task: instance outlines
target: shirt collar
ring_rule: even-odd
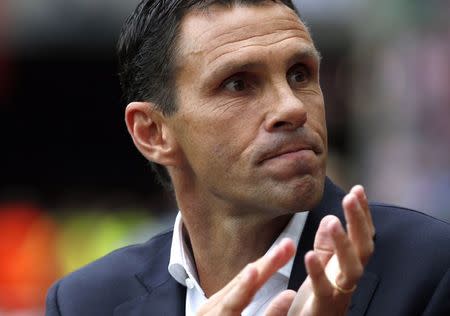
[[[183,234],[183,226],[181,212],[178,212],[176,217],[173,231],[173,235],[171,249],[170,259],[168,269],[169,272],[176,281],[185,286],[186,286],[186,279],[189,278],[194,280],[198,280],[196,270],[193,265],[193,260],[190,252],[187,247]]]
[[[175,220],[171,250],[170,259],[168,267],[168,271],[176,281],[185,286],[186,286],[186,279],[190,279],[200,289],[196,270],[193,259],[184,239],[182,217],[181,213],[179,211]],[[290,238],[297,246],[303,231],[307,216],[309,212],[298,212],[300,213],[295,213],[285,228],[277,238],[268,251],[269,252],[279,244],[283,238]],[[287,264],[276,272],[289,279],[292,270],[294,258],[292,258]]]
[[[298,246],[301,235],[303,231],[307,216],[309,212],[299,212],[295,213],[285,228],[277,238],[268,251],[269,252],[279,244],[284,238],[288,238],[292,240],[296,246]],[[288,263],[278,270],[278,272],[289,279],[292,269],[295,256],[294,255]]]

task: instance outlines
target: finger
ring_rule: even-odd
[[[292,303],[287,316],[296,316],[301,315],[306,306],[310,306],[314,297],[314,303],[322,302],[333,296],[333,289],[325,273],[323,264],[320,258],[320,255],[314,250],[306,253],[304,260],[305,266],[308,276],[300,287]],[[322,315],[317,313],[313,315]]]
[[[365,193],[364,187],[361,185],[357,185],[352,188],[351,192],[355,194],[357,197],[360,204],[363,209],[367,219],[367,221],[370,225],[369,226],[371,230],[371,236],[373,237],[375,234],[375,228],[372,220],[372,216],[370,210],[367,197]]]
[[[334,243],[328,229],[328,223],[336,218],[335,216],[331,215],[327,215],[322,219],[320,223],[314,239],[314,251],[319,257],[319,258],[324,266],[334,253]]]
[[[325,273],[325,270],[323,265],[317,254],[313,251],[309,251],[305,256],[305,266],[309,276],[311,280],[311,284],[315,295],[319,300],[325,298],[332,296],[334,290],[332,286]]]
[[[255,262],[250,264],[221,291],[219,295],[211,297],[210,302],[213,304],[220,304],[221,313],[233,315],[240,313],[250,302],[252,298],[259,289],[274,273],[288,262],[295,252],[295,246],[292,240],[285,238],[274,249],[259,259]],[[249,272],[252,276],[252,279],[249,279]]]
[[[339,265],[340,270],[335,279],[336,284],[343,289],[351,289],[356,284],[363,272],[363,267],[360,259],[357,254],[356,250],[351,241],[348,237],[339,221],[334,221],[329,223],[330,227],[330,231],[332,235],[335,246],[335,251]]]
[[[242,276],[234,287],[224,295],[223,300],[220,305],[220,310],[216,312],[222,316],[231,315],[240,315],[245,308],[251,301],[257,290],[255,286],[255,281],[257,278],[258,270],[253,266],[249,264],[243,272]]]
[[[348,236],[355,246],[358,254],[362,261],[366,263],[373,251],[374,246],[372,233],[370,227],[371,223],[368,223],[367,218],[355,194],[351,192],[344,197],[343,202],[343,206],[346,219],[347,225]]]
[[[307,269],[312,288],[314,293],[314,297],[303,304],[303,306],[309,305],[311,311],[309,315],[346,315],[346,311],[349,305],[352,296],[351,292],[345,293],[336,289],[331,283],[327,276],[326,269],[320,265],[320,261],[314,252],[310,252],[305,257],[305,265]],[[335,261],[336,256],[333,256],[328,264],[326,268]],[[297,313],[291,315],[300,315],[298,311]]]
[[[265,316],[286,316],[293,301],[296,295],[296,292],[292,290],[285,290],[276,296],[273,300],[268,307],[266,311]]]
[[[223,288],[209,297],[207,302],[204,306],[213,306],[221,302],[223,299],[233,288],[241,286],[242,283],[248,282],[248,280],[243,276],[246,275],[248,269],[252,269],[257,272],[255,268],[249,264],[234,278]],[[253,282],[253,286],[256,287],[256,277],[251,281]]]
[[[257,284],[260,288],[272,275],[286,264],[288,263],[290,259],[294,256],[296,249],[295,245],[291,239],[285,238],[277,246],[255,262],[253,263],[256,268],[258,272],[258,277]]]

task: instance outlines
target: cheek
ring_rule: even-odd
[[[207,141],[211,146],[213,155],[212,159],[223,161],[224,164],[234,164],[241,160],[243,155],[245,155],[246,150],[250,145],[254,138],[254,134],[248,121],[243,116],[240,119],[224,120],[211,125],[210,137],[208,137]]]
[[[229,168],[238,161],[250,142],[248,123],[244,116],[240,116],[231,117],[225,114],[204,113],[191,113],[188,115],[184,115],[183,120],[178,124],[184,128],[178,128],[177,131],[179,142],[189,164],[198,171],[207,169]]]

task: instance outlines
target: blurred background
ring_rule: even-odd
[[[115,45],[122,22],[137,4],[138,0],[0,0],[0,303],[0,315],[43,315],[46,289],[55,279],[116,248],[131,243],[145,241],[158,231],[170,226],[176,212],[174,200],[157,185],[147,163],[138,153],[127,134],[123,117],[124,107],[117,77]],[[355,182],[365,185],[371,199],[411,207],[448,221],[450,217],[450,3],[446,0],[415,1],[407,0],[298,0],[297,4],[323,56],[321,79],[326,101],[330,148],[329,175],[346,190]]]

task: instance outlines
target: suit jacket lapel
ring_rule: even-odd
[[[323,217],[327,215],[334,215],[338,217],[342,223],[346,223],[342,208],[341,203],[345,193],[335,185],[327,178],[325,184],[324,192],[322,200],[317,207],[310,211],[307,220],[305,224],[305,228],[300,239],[293,265],[293,269],[291,275],[288,286],[289,289],[297,290],[306,278],[307,274],[304,264],[304,257],[307,252],[313,248],[315,234]],[[359,316],[364,314],[376,289],[378,282],[378,277],[373,273],[365,271],[358,284],[357,289],[353,295],[348,314],[352,316]]]
[[[186,288],[173,279],[171,278],[165,283],[152,289],[150,293],[136,298],[120,305],[114,310],[114,316],[142,316],[146,315],[179,316],[185,316]]]
[[[186,288],[178,283],[168,272],[168,266],[170,254],[171,242],[171,234],[160,248],[154,251],[148,263],[143,271],[135,275],[136,279],[145,287],[148,293],[130,300],[116,307],[114,312],[114,316],[139,316],[144,315],[181,316],[185,316],[185,310]]]
[[[360,316],[365,315],[366,311],[373,296],[376,290],[379,280],[378,276],[371,272],[365,271],[363,275],[357,285],[357,288],[353,294],[351,302],[347,316]]]
[[[185,306],[186,288],[181,285],[172,278],[170,278],[164,283],[152,289],[150,293],[146,295],[138,297],[118,306],[114,312],[114,316],[146,316],[150,315],[173,316],[185,316]]]

